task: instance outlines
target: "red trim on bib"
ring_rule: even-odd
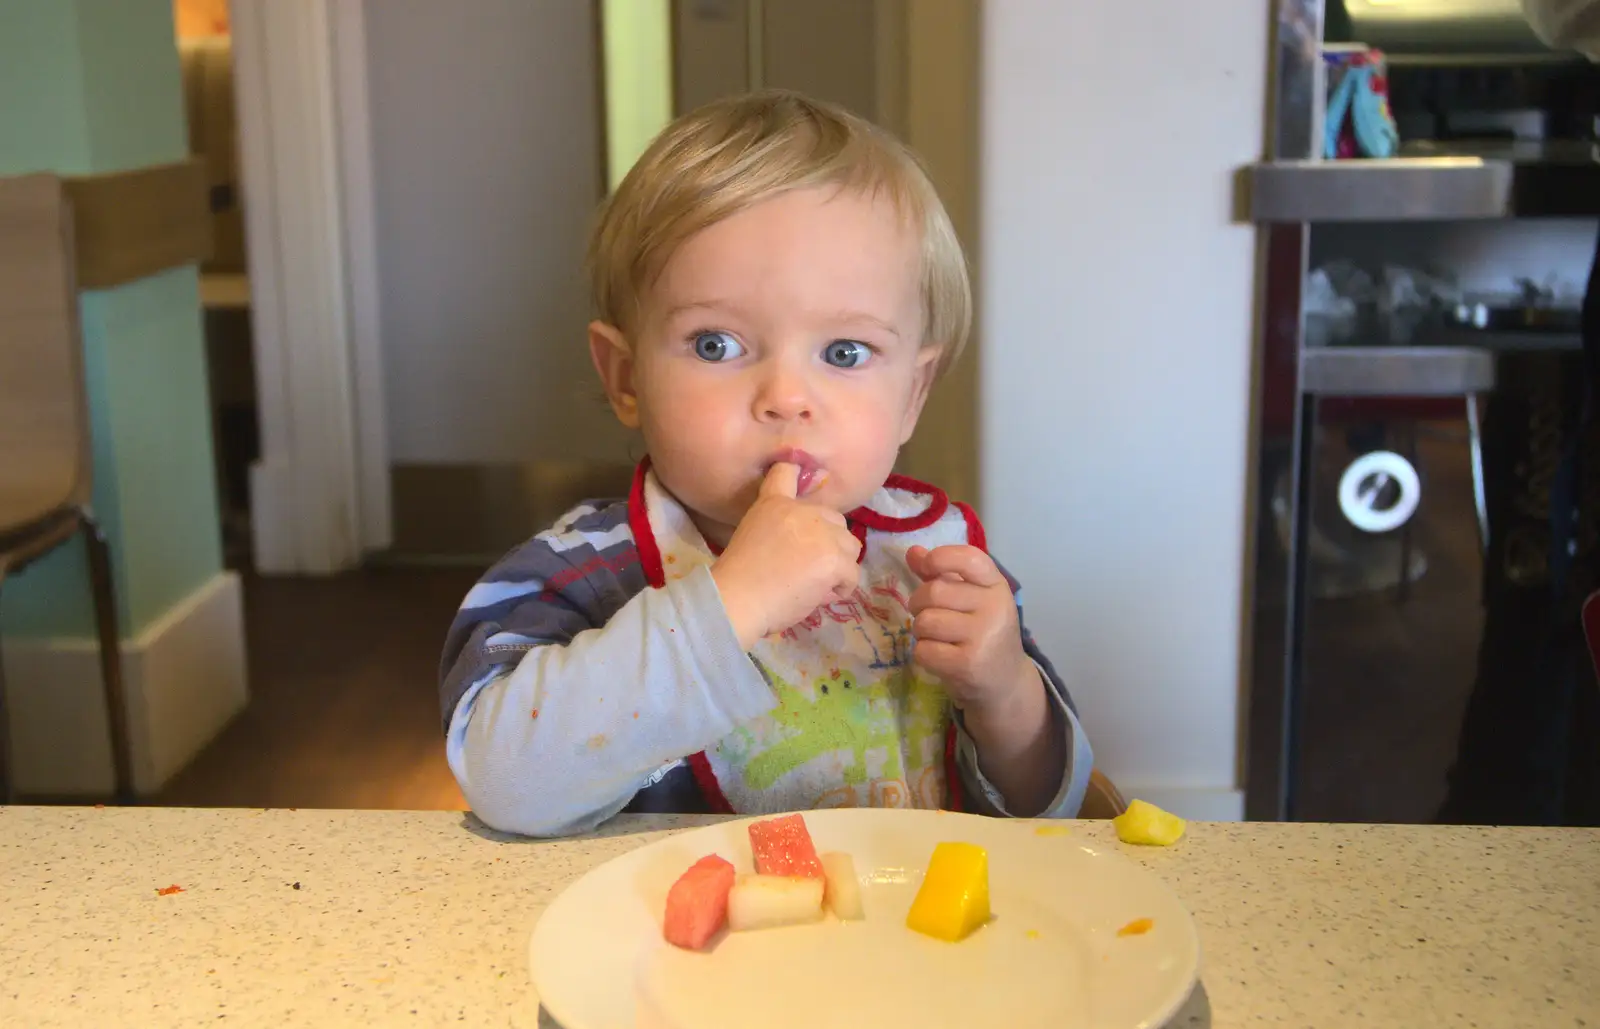
[[[665,583],[664,568],[659,548],[649,521],[645,498],[645,485],[650,463],[649,457],[645,457],[637,466],[631,487],[628,502],[628,522],[646,579],[650,586],[661,589]]]
[[[987,543],[985,530],[974,509],[969,505],[963,502],[956,502],[955,505],[962,515],[966,524],[969,545],[977,548],[987,553]]]
[[[902,475],[895,474],[889,476],[884,485],[885,489],[897,490],[930,497],[930,503],[923,512],[904,518],[891,517],[864,506],[851,511],[847,516],[850,521],[879,532],[911,532],[931,526],[944,516],[950,505],[949,497],[939,488]]]
[[[860,545],[857,561],[858,565],[864,564],[866,549],[868,527],[859,521],[846,521],[852,534],[858,541]]]
[[[648,456],[639,462],[634,475],[628,500],[628,521],[647,581],[652,588],[662,588],[665,583],[664,567],[659,547],[650,524],[645,495],[645,488],[650,462]],[[734,814],[733,810],[722,791],[705,751],[687,757],[690,769],[706,803],[714,814]]]
[[[964,810],[964,800],[957,756],[958,731],[953,717],[947,729],[945,753],[945,772],[947,781],[948,803],[948,810],[959,812]]]
[[[702,751],[689,756],[688,761],[694,777],[711,812],[717,814],[731,814],[735,813],[722,790],[706,753]]]

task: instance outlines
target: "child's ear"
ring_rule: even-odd
[[[937,346],[927,346],[919,352],[916,362],[912,392],[903,421],[900,439],[902,446],[911,438],[932,387],[938,376],[940,359],[944,348]]]
[[[595,320],[588,327],[588,338],[592,359],[608,400],[620,422],[629,429],[638,429],[640,422],[637,395],[634,382],[635,363],[629,342],[616,327]]]

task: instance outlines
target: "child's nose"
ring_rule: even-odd
[[[804,376],[779,365],[764,380],[756,398],[755,415],[759,421],[768,422],[806,421],[812,417],[813,402]]]

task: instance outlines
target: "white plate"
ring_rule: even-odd
[[[725,1029],[864,1026],[879,1029],[982,1026],[1129,1029],[1162,1025],[1186,999],[1198,975],[1199,945],[1193,918],[1163,883],[1126,859],[1058,826],[938,812],[884,809],[839,809],[804,814],[818,850],[850,852],[863,885],[866,920],[723,935],[707,953],[689,953],[663,943],[660,926],[666,890],[692,862],[718,852],[742,871],[752,871],[746,819],[671,836],[593,869],[555,900],[540,919],[529,946],[534,985],[547,1011],[566,1029]],[[941,943],[905,929],[904,919],[936,842],[964,840],[987,848],[993,921],[959,944]],[[1118,936],[1119,928],[1146,917],[1155,924],[1143,935]]]

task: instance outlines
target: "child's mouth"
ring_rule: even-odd
[[[779,463],[788,463],[796,465],[799,470],[797,482],[797,496],[803,498],[825,481],[826,475],[816,458],[805,451],[797,448],[783,448],[772,455],[766,465],[766,470]]]

